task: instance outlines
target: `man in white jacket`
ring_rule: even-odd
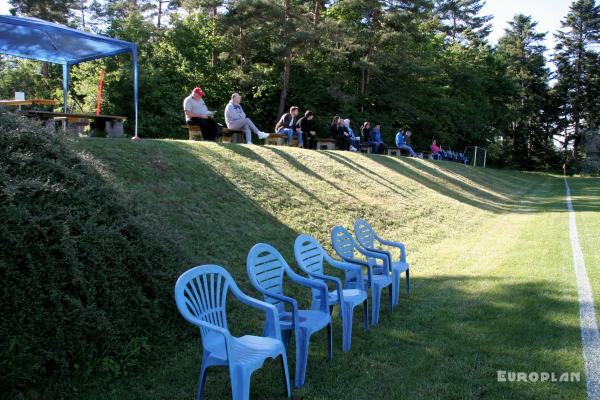
[[[229,129],[244,130],[247,144],[252,144],[251,137],[251,131],[257,134],[259,139],[265,139],[270,135],[259,130],[249,118],[247,118],[240,104],[241,100],[241,96],[237,93],[232,93],[231,100],[227,105],[225,109],[225,120],[226,124]]]

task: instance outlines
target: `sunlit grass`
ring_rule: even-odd
[[[76,146],[101,160],[113,183],[131,196],[132,201],[144,209],[163,234],[174,238],[183,245],[190,265],[214,263],[227,267],[243,290],[256,295],[245,276],[245,258],[250,246],[260,241],[274,244],[294,267],[292,245],[297,234],[310,233],[329,248],[329,229],[338,224],[351,227],[357,217],[368,219],[382,236],[406,242],[414,285],[410,297],[403,291],[399,308],[393,313],[382,307],[381,325],[363,333],[357,315],[351,352],[341,352],[341,325],[337,319],[334,328],[334,360],[326,362],[324,333],[312,339],[306,387],[294,391],[294,398],[321,399],[403,398],[416,399],[484,398],[535,399],[544,398],[585,399],[585,383],[499,383],[496,370],[522,371],[583,372],[576,288],[568,237],[563,178],[546,175],[477,169],[459,164],[338,152],[318,152],[289,148],[164,141],[90,140],[79,141]],[[185,341],[167,350],[133,376],[88,384],[84,391],[88,399],[163,399],[194,398],[200,359],[200,341],[194,331]],[[252,398],[271,398],[283,395],[277,363],[271,362],[253,376]],[[209,373],[205,394],[207,399],[230,398],[229,377],[224,369]],[[228,316],[232,330],[238,334],[249,329],[259,330],[259,321],[243,307],[232,307]],[[587,229],[597,235],[600,193],[594,192],[585,199],[593,224]],[[590,247],[594,235],[583,234],[589,265],[598,265],[598,252]],[[306,303],[308,291],[291,291]],[[293,372],[293,346],[288,357]],[[164,271],[175,279],[180,271]]]

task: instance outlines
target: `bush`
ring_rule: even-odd
[[[119,374],[136,365],[152,346],[169,336],[177,315],[172,304],[172,284],[182,262],[176,245],[158,234],[156,229],[135,210],[127,199],[104,180],[94,160],[72,152],[65,137],[57,134],[50,134],[37,123],[8,113],[0,113],[0,297],[3,317],[0,324],[0,390],[8,396],[27,391],[31,395],[42,393],[46,383],[67,376],[96,373],[101,370]]]

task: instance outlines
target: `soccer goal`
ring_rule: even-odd
[[[486,166],[487,151],[485,148],[477,146],[467,146],[464,151],[465,156],[467,157],[469,165],[478,166],[485,168]]]

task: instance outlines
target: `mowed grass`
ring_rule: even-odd
[[[580,244],[584,255],[584,259],[589,280],[592,287],[596,308],[596,318],[600,324],[600,280],[600,178],[583,178],[569,178],[568,182],[571,189],[571,195],[574,209],[576,212],[576,220]]]
[[[413,288],[409,297],[403,290],[399,307],[391,314],[385,294],[380,325],[365,333],[360,326],[362,309],[357,311],[351,352],[341,352],[341,324],[337,317],[334,326],[334,360],[327,363],[324,331],[312,338],[306,386],[293,391],[294,398],[319,399],[376,399],[399,398],[422,399],[582,399],[586,397],[581,347],[576,284],[572,263],[562,177],[474,168],[459,164],[338,152],[319,152],[290,148],[167,141],[141,141],[90,139],[77,142],[76,147],[100,160],[99,171],[153,219],[157,230],[181,243],[190,266],[215,262],[226,267],[246,293],[258,296],[245,277],[245,257],[251,245],[264,241],[277,247],[293,267],[293,242],[298,233],[312,234],[329,249],[329,232],[335,224],[351,227],[357,217],[368,219],[382,236],[407,243]],[[197,333],[182,322],[181,329],[189,333],[178,345],[165,348],[134,375],[88,383],[77,389],[86,399],[194,399],[201,357],[201,346]],[[497,382],[497,370],[521,372],[581,372],[581,383],[552,383]],[[278,363],[271,361],[253,376],[251,398],[278,398],[283,394]],[[261,319],[253,310],[232,304],[228,314],[230,327],[235,334],[260,333]],[[230,398],[229,375],[225,369],[213,369],[207,378],[205,399]],[[306,304],[310,292],[291,285],[287,290]],[[597,224],[598,191],[588,193],[590,207]],[[294,368],[293,342],[288,355],[292,377]],[[175,281],[180,271],[163,271]]]

